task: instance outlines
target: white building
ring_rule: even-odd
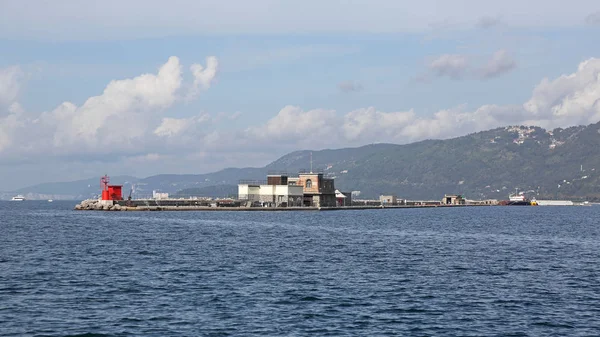
[[[238,185],[238,199],[247,201],[254,204],[260,204],[260,206],[281,207],[298,207],[302,206],[304,194],[303,191],[303,186],[289,185],[282,185],[250,183],[242,183]]]
[[[153,197],[151,198],[159,200],[164,199],[169,199],[169,193],[164,193],[158,192],[155,190],[153,190]]]

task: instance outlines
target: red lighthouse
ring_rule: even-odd
[[[108,176],[106,175],[100,178],[100,183],[102,194],[102,200],[123,200],[122,193],[122,185],[109,185],[110,180]]]

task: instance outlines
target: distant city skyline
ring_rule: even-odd
[[[447,138],[507,125],[523,124],[552,128],[600,122],[600,3],[586,0],[562,1],[428,1],[312,1],[292,2],[268,0],[246,1],[119,1],[85,2],[61,0],[49,2],[0,1],[0,173],[9,178],[2,186],[3,191],[43,182],[76,180],[105,174],[143,177],[161,173],[207,173],[227,167],[262,166],[291,151],[358,146],[374,142],[405,143],[432,138]]]

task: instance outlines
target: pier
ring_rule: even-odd
[[[309,206],[299,207],[251,207],[243,205],[238,202],[224,203],[212,203],[202,200],[177,199],[161,200],[148,199],[126,200],[97,200],[85,200],[75,206],[75,210],[108,211],[247,211],[270,212],[293,211],[333,211],[356,210],[372,210],[395,209],[422,208],[445,208],[470,207],[493,206],[491,205],[471,205],[467,204],[457,205],[433,204],[417,205],[364,205],[350,206],[328,207],[313,207]]]

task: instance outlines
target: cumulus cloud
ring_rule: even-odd
[[[541,124],[552,126],[558,126],[594,123],[600,120],[600,59],[592,58],[581,63],[575,73],[568,75],[563,75],[553,80],[545,79],[535,88],[532,97],[524,105],[527,116]]]
[[[164,112],[192,92],[197,96],[199,90],[205,90],[209,88],[216,75],[218,63],[215,57],[208,57],[206,69],[195,63],[191,68],[194,79],[187,94],[183,89],[182,67],[178,58],[173,56],[154,73],[143,74],[134,78],[111,81],[100,95],[88,98],[80,107],[68,101],[62,103],[54,109],[34,116],[24,113],[24,109],[16,102],[11,103],[8,116],[0,120],[0,128],[3,132],[0,148],[0,153],[8,149],[8,145],[15,142],[19,144],[14,152],[42,153],[64,155],[76,153],[104,153],[124,151],[138,151],[156,138],[176,136],[204,121],[206,117],[201,116],[181,119],[170,118],[162,116]],[[4,103],[15,99],[19,88],[17,79],[20,72],[17,66],[0,70],[1,77],[0,96]],[[31,134],[36,134],[36,145],[31,144]]]
[[[397,130],[405,127],[415,118],[415,114],[412,110],[405,112],[394,112],[386,113],[378,111],[372,107],[359,109],[347,113],[343,118],[341,130],[343,130],[343,138],[352,141],[370,141],[377,138],[384,139],[396,138],[397,134]]]
[[[499,76],[503,74],[511,71],[516,68],[517,64],[515,60],[510,56],[506,50],[500,50],[495,52],[491,59],[484,66],[479,69],[479,72],[482,78],[486,79]]]
[[[339,83],[338,84],[338,88],[340,91],[345,93],[356,92],[363,90],[363,88],[362,84],[356,81],[343,81]]]
[[[15,135],[18,129],[23,127],[25,117],[23,108],[16,100],[22,85],[23,73],[19,66],[12,66],[5,68],[0,68],[0,153],[8,148],[13,144]]]
[[[471,109],[466,105],[441,110],[429,117],[420,116],[412,110],[393,112],[380,111],[373,107],[359,109],[340,115],[331,110],[317,109],[305,111],[299,107],[287,106],[265,125],[249,129],[250,135],[246,133],[254,141],[253,146],[267,147],[274,146],[281,148],[283,143],[290,150],[315,146],[321,148],[364,144],[374,142],[387,142],[404,143],[433,138],[448,138],[502,126],[520,124],[541,126],[546,128],[565,127],[576,125],[594,123],[600,121],[600,59],[590,59],[580,64],[576,72],[552,80],[544,79],[535,88],[530,99],[522,105],[498,105],[490,104]]]
[[[8,115],[0,118],[0,153],[10,147],[14,144],[14,138],[16,134],[17,130],[22,129],[25,125],[25,120],[22,108],[17,104],[12,104],[9,108]]]
[[[488,79],[499,76],[514,70],[517,66],[516,60],[505,50],[498,50],[483,65],[479,65],[470,58],[465,55],[457,54],[445,54],[438,57],[431,61],[428,66],[431,73],[438,77],[448,77],[455,80],[466,78]],[[427,73],[415,78],[416,82],[425,82],[429,80]]]
[[[435,74],[440,77],[447,76],[453,79],[459,79],[463,77],[466,72],[468,68],[468,61],[467,57],[463,55],[453,54],[444,54],[431,61],[429,65],[430,70]]]
[[[109,83],[101,95],[92,97],[86,100],[82,106],[78,107],[69,102],[65,102],[56,110],[46,116],[45,121],[56,126],[56,132],[53,140],[55,148],[63,148],[74,145],[81,147],[87,146],[92,149],[117,144],[124,144],[133,139],[142,137],[152,117],[152,113],[169,107],[177,100],[177,93],[181,86],[182,80],[182,72],[180,63],[178,58],[173,56],[159,69],[157,74],[144,74],[132,79],[116,80]]]
[[[524,124],[551,128],[593,123],[600,121],[600,59],[593,58],[581,63],[575,72],[552,79],[543,79],[534,89],[529,99],[521,105],[499,105],[489,104],[474,108],[463,105],[441,110],[430,116],[421,115],[411,109],[387,112],[371,107],[357,109],[345,113],[319,108],[305,110],[297,106],[284,106],[274,117],[262,124],[240,129],[215,129],[215,118],[208,114],[182,118],[168,117],[167,109],[182,98],[177,92],[181,86],[181,66],[176,58],[172,58],[154,74],[145,74],[132,79],[111,82],[102,95],[90,98],[81,107],[67,101],[51,111],[33,117],[16,102],[6,108],[6,117],[0,117],[0,155],[4,159],[7,154],[46,154],[66,157],[74,155],[106,153],[119,154],[136,162],[165,158],[177,159],[176,154],[185,151],[187,159],[222,157],[226,154],[243,153],[247,160],[256,152],[262,159],[269,155],[274,156],[301,148],[331,148],[361,145],[376,142],[406,143],[431,138],[447,138],[507,125]],[[123,125],[116,134],[105,126]],[[228,165],[246,165],[247,163],[228,160]]]
[[[5,68],[0,68],[0,106],[4,106],[9,105],[16,100],[18,94],[22,84],[23,72],[19,66],[13,66]]]
[[[585,19],[585,23],[589,25],[600,25],[600,11],[593,13],[588,15]]]
[[[209,89],[217,74],[218,66],[218,59],[213,56],[206,58],[206,68],[199,64],[193,64],[189,67],[194,77],[193,86],[189,93],[188,98],[195,98],[199,94],[201,90],[205,90]]]
[[[190,129],[199,124],[205,123],[211,119],[210,115],[206,114],[201,115],[188,118],[163,118],[161,124],[152,132],[156,135],[160,137],[175,137],[180,135]]]
[[[337,118],[335,110],[320,109],[316,109],[305,111],[296,106],[286,106],[274,117],[265,124],[257,127],[251,127],[245,130],[244,136],[255,144],[257,142],[270,142],[276,138],[278,145],[284,145],[297,144],[301,141],[314,145],[336,133],[337,126],[336,123]]]

